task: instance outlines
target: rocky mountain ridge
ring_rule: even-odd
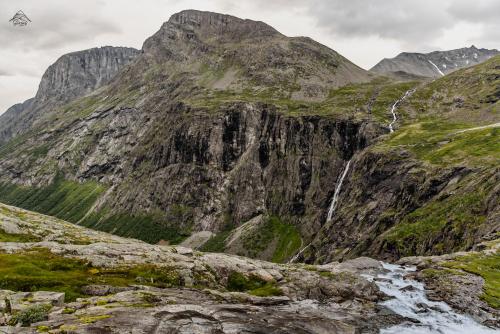
[[[422,53],[414,53],[404,52],[393,58],[389,59],[384,59],[375,65],[370,71],[381,74],[394,74],[398,72],[407,73],[413,75],[425,77],[436,78],[443,76],[459,69],[477,65],[499,54],[499,51],[495,49],[491,50],[482,48],[478,49],[473,44],[472,46],[448,51],[436,51],[424,54]]]
[[[61,57],[47,69],[42,78],[35,97],[8,109],[4,114],[0,115],[0,143],[4,143],[13,137],[22,134],[29,129],[40,116],[70,101],[88,94],[105,85],[125,66],[138,56],[139,51],[133,48],[115,47],[101,47],[67,54]]]

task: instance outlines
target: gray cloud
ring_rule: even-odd
[[[359,38],[374,37],[382,39],[389,39],[400,43],[403,47],[413,49],[424,48],[432,45],[449,30],[461,23],[470,23],[482,25],[482,35],[477,37],[479,41],[486,41],[490,43],[499,43],[500,27],[499,12],[500,14],[500,0],[476,0],[472,3],[468,0],[387,0],[379,1],[357,0],[265,0],[253,0],[255,10],[262,11],[293,10],[309,17],[315,22],[316,26],[339,38]],[[232,9],[236,6],[234,1],[228,0],[218,0],[222,7]]]
[[[117,23],[111,21],[98,11],[100,1],[94,0],[79,2],[77,6],[71,1],[52,0],[44,1],[43,6],[33,6],[32,2],[25,0],[16,2],[15,8],[23,8],[32,21],[27,27],[13,27],[5,16],[0,23],[0,43],[3,49],[17,49],[21,48],[26,51],[52,49],[94,39],[96,36],[120,33],[121,29]],[[12,15],[17,11],[10,2],[0,2],[0,12]]]
[[[443,2],[439,2],[432,0],[422,0],[418,1],[398,0],[373,1],[355,0],[344,1],[336,0],[332,1],[314,0],[308,11],[316,18],[319,25],[328,29],[336,35],[347,36],[368,36],[372,35],[383,38],[393,39],[409,43],[428,38],[432,39],[441,35],[445,28],[453,23],[450,16],[442,7]]]

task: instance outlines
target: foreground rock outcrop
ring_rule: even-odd
[[[56,333],[91,333],[102,331],[113,333],[142,333],[161,332],[184,333],[239,333],[243,332],[310,333],[351,333],[359,332],[377,333],[379,328],[400,322],[402,318],[376,303],[386,298],[374,284],[363,278],[360,273],[381,270],[380,262],[369,259],[360,259],[340,264],[334,263],[323,266],[282,265],[223,254],[199,253],[183,247],[155,246],[135,240],[121,238],[75,226],[59,220],[0,204],[0,259],[0,272],[4,277],[0,283],[1,309],[0,327],[3,332],[23,332],[48,331]],[[13,329],[7,324],[31,326],[31,329]],[[53,291],[41,292],[36,291],[43,286],[52,286]],[[38,269],[27,274],[22,271],[25,266]],[[23,292],[8,290],[14,287],[20,288]]]

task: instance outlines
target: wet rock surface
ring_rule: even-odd
[[[418,257],[409,257],[400,259],[397,263],[415,266],[419,269],[414,273],[413,277],[418,280],[424,283],[427,293],[429,299],[435,301],[443,301],[459,312],[471,315],[479,322],[492,327],[500,327],[500,311],[496,308],[486,302],[484,298],[485,288],[485,281],[480,275],[455,268],[449,264],[458,262],[460,265],[461,258],[469,256],[475,256],[494,255],[498,250],[498,241],[491,243],[482,243],[484,250],[476,252],[462,252],[440,256]]]

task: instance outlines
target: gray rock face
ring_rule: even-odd
[[[45,72],[40,83],[38,91],[35,97],[8,109],[4,114],[0,115],[0,144],[7,141],[14,136],[21,134],[31,127],[47,110],[54,109],[76,98],[81,97],[108,83],[120,70],[138,56],[140,51],[132,48],[114,47],[109,47],[96,48],[67,54],[61,57],[52,65]]]
[[[474,46],[448,51],[437,51],[425,54],[419,53],[409,53],[405,52],[400,54],[396,57],[391,59],[384,59],[374,66],[371,71],[377,73],[390,75],[399,72],[404,72],[410,74],[419,76],[436,78],[457,70],[463,68],[479,64],[489,59],[494,56],[499,54],[498,50],[479,49]]]
[[[135,59],[140,52],[132,48],[106,46],[101,48],[96,48],[67,54],[61,57],[52,65],[47,69],[43,76],[37,93],[35,98],[38,103],[42,103],[52,98],[60,99],[67,101],[85,95],[106,84],[125,66]]]

